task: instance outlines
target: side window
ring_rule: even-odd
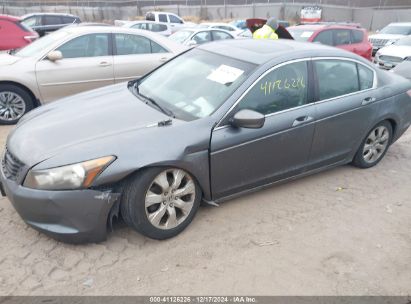
[[[147,13],[146,18],[146,20],[153,21],[157,21],[155,19],[155,15],[152,13]]]
[[[75,18],[71,17],[62,17],[63,21],[63,24],[70,24],[75,23]]]
[[[46,15],[47,16],[43,16],[43,25],[58,25],[63,24],[60,16]]]
[[[157,43],[151,40],[150,43],[151,41],[151,52],[154,53],[168,53],[168,51]]]
[[[335,44],[336,46],[340,45],[344,45],[351,44],[351,35],[350,30],[333,30],[334,34],[334,38]]]
[[[211,33],[208,31],[204,31],[196,34],[192,39],[192,40],[196,41],[197,44],[201,44],[209,42],[212,40],[211,37]]]
[[[167,15],[165,14],[159,14],[159,21],[162,22],[168,22],[167,17]]]
[[[117,52],[117,55],[143,54],[151,53],[151,47],[150,40],[144,37],[136,35],[124,34],[115,34],[115,40]]]
[[[307,97],[308,92],[307,77],[307,62],[298,62],[296,63],[291,63],[273,70],[257,82],[238,105],[238,109],[251,109],[266,115],[269,114],[304,105],[308,102]]]
[[[170,22],[173,23],[177,23],[182,24],[183,22],[177,17],[173,15],[169,15]]]
[[[235,30],[230,27],[226,26],[217,26],[214,28],[216,28],[228,31],[233,31]]]
[[[323,100],[344,95],[358,91],[359,87],[356,63],[348,61],[338,60],[313,60],[316,71],[319,84],[319,94],[320,100]]]
[[[219,40],[232,39],[234,38],[230,35],[224,32],[220,31],[214,31],[212,32],[213,38],[213,40]]]
[[[152,23],[154,24],[148,24],[151,26],[149,27],[151,31],[156,32],[160,32],[165,31],[167,30],[167,26],[164,24],[156,24]]]
[[[33,16],[31,17],[26,19],[22,21],[23,24],[28,27],[31,27],[40,25],[40,21],[38,16]]]
[[[102,33],[100,34],[90,34],[75,38],[64,44],[57,49],[62,52],[64,58],[75,58],[88,57],[109,56],[109,38],[107,34]]]
[[[360,86],[360,90],[362,90],[369,89],[373,87],[374,78],[374,74],[372,70],[368,68],[367,68],[361,64],[357,64],[358,68],[359,78]]]
[[[141,29],[145,30],[146,28],[146,24],[142,23],[139,23],[134,25],[133,24],[132,28],[137,29]]]
[[[363,31],[357,30],[352,30],[352,32],[353,38],[352,36],[353,43],[362,43],[363,39],[364,39],[364,35]]]
[[[331,30],[327,30],[320,32],[313,40],[313,42],[318,42],[325,45],[330,45],[330,46],[334,45],[333,41],[333,37],[332,32]]]

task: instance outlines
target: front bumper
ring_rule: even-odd
[[[107,235],[107,221],[110,211],[121,194],[115,193],[92,190],[49,191],[30,189],[22,186],[6,178],[1,171],[1,183],[5,193],[22,219],[30,226],[60,241],[71,243],[100,242],[105,240]]]

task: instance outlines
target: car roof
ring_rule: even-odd
[[[324,29],[358,29],[363,30],[363,28],[352,25],[346,24],[348,25],[340,24],[304,24],[300,25],[297,25],[289,27],[287,28],[290,29],[296,29],[307,30],[316,31]]]
[[[65,27],[58,31],[65,31],[71,34],[76,34],[99,33],[116,33],[131,34],[136,35],[136,34],[152,39],[157,42],[161,43],[168,46],[170,48],[175,52],[186,49],[187,48],[180,44],[173,41],[157,33],[145,30],[126,28],[128,27],[108,26],[97,26],[92,25],[88,26],[76,26],[70,27],[72,26]]]
[[[23,15],[21,18],[23,19],[34,16],[60,16],[73,17],[78,18],[78,16],[72,14],[62,13],[31,13],[29,14]]]
[[[0,19],[11,21],[19,21],[22,20],[18,17],[10,15],[5,15],[1,14],[0,17]]]
[[[314,43],[300,42],[288,39],[270,40],[238,39],[232,40],[221,40],[216,43],[209,43],[201,45],[198,48],[218,54],[226,56],[230,54],[229,56],[235,59],[261,65],[281,56],[286,56],[291,60],[301,56],[302,58],[312,56],[327,56],[352,58],[354,57],[359,61],[358,57],[349,52],[332,47]]]
[[[396,22],[392,23],[388,24],[388,25],[393,26],[411,26],[411,22]]]

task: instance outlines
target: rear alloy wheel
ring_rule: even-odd
[[[33,101],[30,95],[24,90],[16,86],[10,85],[0,85],[0,124],[13,124],[17,123],[22,116],[33,108]]]
[[[387,151],[392,139],[392,128],[390,122],[384,121],[374,127],[369,133],[363,142],[358,151],[354,159],[353,164],[358,167],[363,168],[368,168],[376,165],[384,156]]]
[[[190,174],[183,170],[174,168],[150,168],[142,171],[135,175],[125,186],[121,206],[122,215],[127,224],[128,224],[144,235],[156,239],[164,239],[172,237],[181,232],[192,220],[200,204],[201,192],[195,180]]]

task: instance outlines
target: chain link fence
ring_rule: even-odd
[[[280,3],[283,4],[303,4],[332,5],[354,7],[371,7],[375,8],[398,7],[411,7],[411,0],[318,0],[314,1],[302,0],[110,0],[112,1],[106,0],[0,0],[0,4],[5,7],[6,6],[55,6],[59,5],[80,7],[79,6],[95,7],[104,6],[137,6],[141,7],[150,6],[178,5],[193,6],[227,5],[240,5]]]

